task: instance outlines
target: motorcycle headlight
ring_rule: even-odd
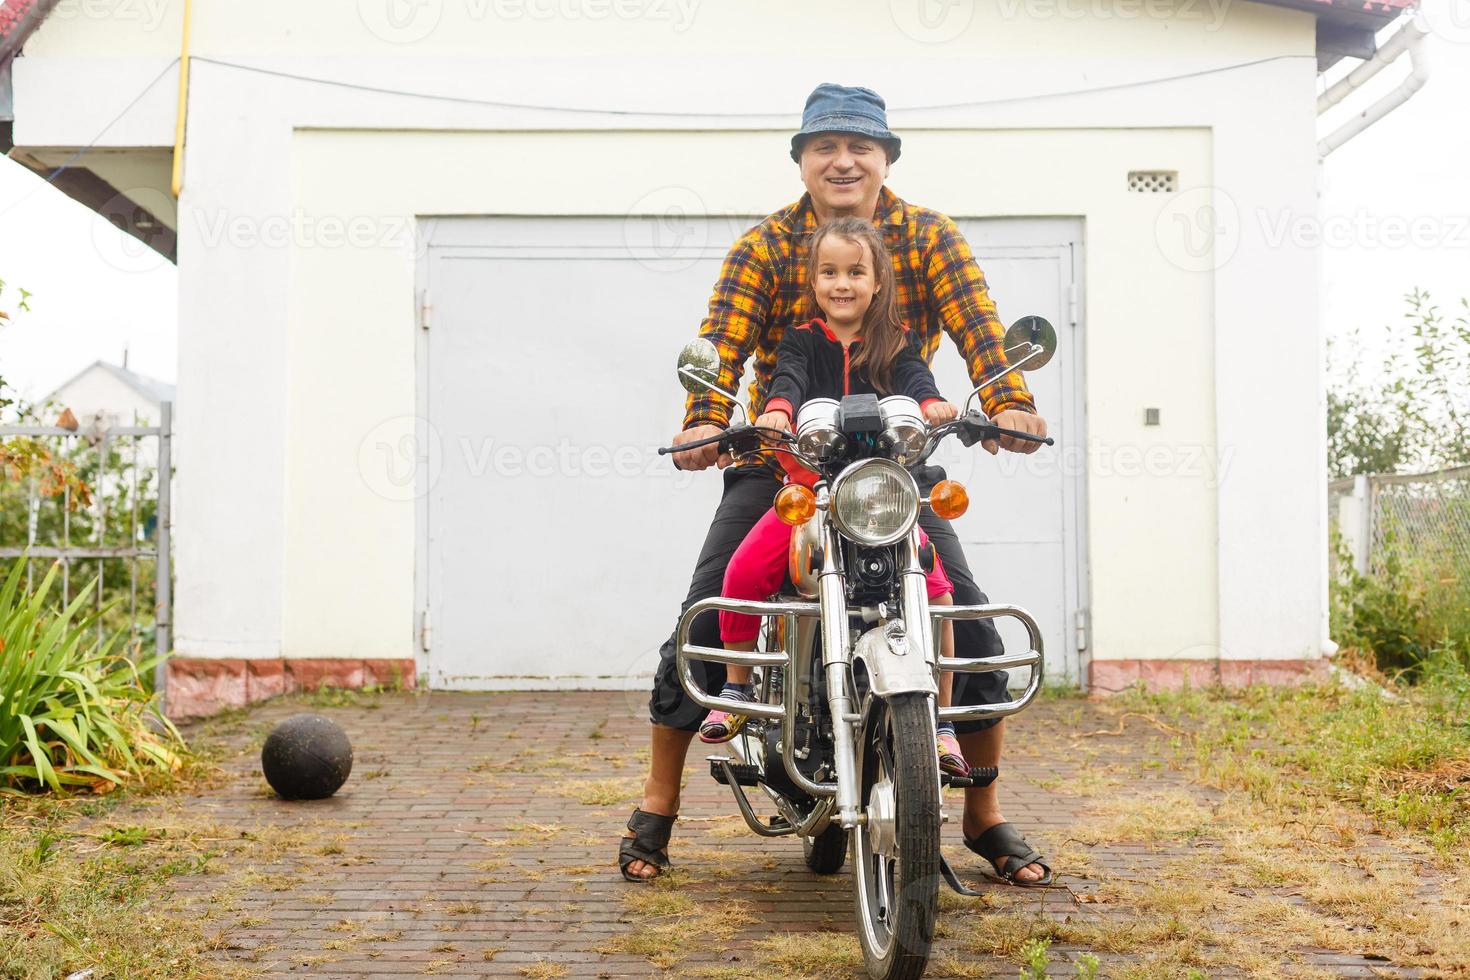
[[[927,442],[927,427],[918,403],[907,396],[889,396],[880,401],[884,426],[881,441],[888,455],[902,466],[906,467],[916,462],[922,453]]]
[[[846,441],[836,424],[838,401],[830,398],[817,398],[805,402],[799,410],[796,429],[796,447],[802,453],[823,463],[841,454],[846,449]]]
[[[874,547],[895,543],[910,531],[918,517],[919,493],[913,477],[901,466],[888,460],[874,458],[857,462],[846,468],[833,482],[829,513],[840,531],[861,545]]]

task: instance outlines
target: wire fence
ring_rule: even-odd
[[[1391,552],[1452,576],[1470,570],[1470,465],[1420,474],[1387,474],[1361,475],[1329,483],[1328,508],[1334,542],[1341,542],[1334,550],[1334,573],[1345,571],[1338,565],[1346,556],[1359,574],[1370,577],[1380,572]]]
[[[49,497],[34,479],[0,485],[0,559],[6,564],[23,555],[27,560],[27,589],[54,562],[59,563],[63,604],[95,580],[95,608],[109,614],[97,620],[98,633],[127,630],[130,649],[139,654],[146,645],[163,654],[170,650],[171,592],[170,556],[172,404],[164,402],[158,425],[109,426],[100,421],[86,428],[51,425],[0,425],[0,436],[37,440],[49,444],[55,457],[75,466],[93,495],[90,507],[75,507],[69,491]]]

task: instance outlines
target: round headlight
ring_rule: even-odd
[[[917,402],[905,396],[889,396],[880,401],[884,426],[882,444],[887,454],[902,466],[906,467],[918,461],[927,443],[927,427]]]
[[[830,398],[817,398],[805,402],[799,410],[796,431],[796,448],[804,454],[823,463],[839,455],[846,449],[845,439],[836,425],[838,402]]]
[[[893,543],[908,533],[917,519],[919,495],[914,478],[903,468],[890,460],[866,459],[849,466],[834,481],[831,493],[830,513],[838,529],[858,543],[867,546],[879,546]]]

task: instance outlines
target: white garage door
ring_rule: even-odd
[[[433,310],[419,347],[419,408],[442,449],[442,464],[420,505],[417,587],[424,625],[420,668],[434,688],[643,688],[674,619],[721,487],[718,475],[679,473],[653,449],[669,440],[682,418],[683,393],[672,372],[677,351],[696,330],[727,246],[753,219],[685,219],[513,218],[437,219],[427,226],[428,253],[419,276]],[[953,476],[969,483],[974,503],[960,530],[978,578],[996,599],[1029,607],[1046,628],[1053,677],[1078,677],[1074,621],[1081,591],[1078,478],[1052,463],[997,461],[956,447],[945,458]],[[1039,312],[1057,324],[1064,344],[1054,364],[1032,378],[1040,402],[1058,430],[1077,425],[1079,384],[1073,376],[1080,350],[1067,323],[1077,229],[1070,222],[965,222],[1005,318]],[[942,389],[958,400],[965,392],[963,365],[948,344],[935,362]]]

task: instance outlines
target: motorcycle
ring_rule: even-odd
[[[710,438],[658,450],[662,455],[715,442],[738,460],[785,454],[819,476],[813,488],[790,482],[776,494],[775,509],[791,530],[788,593],[761,602],[712,597],[690,605],[677,626],[677,670],[686,695],[705,708],[746,715],[749,720],[728,746],[735,756],[709,756],[711,777],[730,788],[749,830],[763,837],[799,836],[807,865],[814,873],[836,874],[851,851],[858,933],[868,974],[878,980],[922,977],[935,929],[940,877],[961,894],[977,895],[960,883],[940,851],[944,786],[986,786],[998,776],[995,768],[972,769],[967,778],[940,772],[935,746],[937,722],[1001,718],[1026,709],[1040,690],[1045,660],[1039,626],[1023,608],[1005,604],[929,606],[924,576],[935,560],[933,545],[921,545],[917,522],[921,505],[950,521],[965,513],[969,495],[956,481],[940,481],[925,498],[908,468],[922,465],[951,434],[967,447],[1002,435],[1052,445],[1053,440],[996,426],[970,402],[1008,371],[1041,368],[1057,348],[1055,330],[1043,317],[1022,317],[1006,334],[1007,367],[973,389],[958,419],[930,428],[912,398],[853,394],[840,399],[812,399],[800,407],[793,434],[755,426],[736,395],[717,386],[721,361],[713,343],[696,338],[679,354],[678,377],[688,392],[714,391],[734,404],[744,419]],[[1029,637],[1027,651],[974,659],[942,657],[939,641],[942,621],[1004,618],[1019,620]],[[1024,668],[1030,671],[1022,694],[1000,704],[938,707],[939,672],[981,672]],[[689,632],[697,616],[722,610],[762,617],[761,640],[750,653],[693,644]],[[694,678],[694,661],[754,667],[755,704],[711,695]],[[761,789],[777,813],[760,818],[745,793],[746,787]]]

